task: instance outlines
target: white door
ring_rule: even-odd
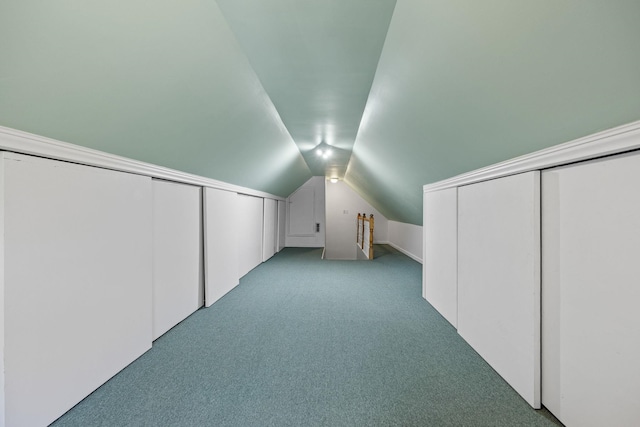
[[[313,188],[301,188],[289,197],[289,236],[314,236],[316,231],[315,228],[315,192]]]
[[[205,306],[210,306],[236,286],[239,282],[239,262],[238,253],[239,243],[239,220],[238,193],[210,188],[204,188],[204,233],[205,255]]]
[[[278,227],[277,219],[277,201],[273,199],[265,198],[264,203],[263,230],[264,234],[263,239],[263,262],[266,261],[274,255],[276,251],[277,239],[277,225]]]
[[[278,227],[277,250],[278,252],[285,247],[286,231],[286,212],[285,201],[279,200],[277,204],[278,214]]]
[[[435,308],[456,328],[457,322],[457,194],[457,187],[424,194],[423,222],[424,240],[423,281],[423,297]]]
[[[613,157],[544,171],[542,175],[543,214],[542,339],[543,404],[568,426],[634,426],[640,423],[640,299],[640,154]]]
[[[242,277],[258,265],[262,263],[263,235],[263,198],[238,194],[237,199],[237,209],[238,217],[237,222],[239,269],[239,277]]]
[[[203,259],[202,236],[202,199],[200,187],[153,179],[153,186],[153,339],[157,338],[194,312],[203,305]]]
[[[151,347],[152,333],[152,189],[151,178],[69,163],[3,152],[0,167],[1,218],[4,229],[1,291],[3,298],[2,358],[5,383],[0,385],[7,404],[0,413],[8,426],[29,426],[48,425]]]
[[[465,186],[458,188],[458,307],[457,326],[459,334],[534,408],[540,408],[540,174],[535,171]]]

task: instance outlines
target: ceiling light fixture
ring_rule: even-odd
[[[322,155],[323,158],[326,159],[330,157],[332,153],[332,151],[330,150],[326,150]]]
[[[330,182],[335,184],[336,183],[338,182],[338,178],[332,178],[331,177]]]
[[[317,149],[316,152],[317,155],[319,156],[323,156],[324,153],[323,152],[321,149]]]

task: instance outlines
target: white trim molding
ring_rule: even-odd
[[[565,164],[573,163],[593,158],[601,157],[633,150],[640,149],[640,121],[630,123],[600,132],[565,143],[554,146],[502,162],[423,186],[423,193],[461,186],[520,173],[545,169]]]
[[[405,249],[392,242],[388,241],[390,242],[386,242],[383,244],[387,244],[415,261],[421,264],[423,264],[423,260],[421,258]]]
[[[33,134],[26,132],[0,126],[0,150],[42,157],[135,174],[182,183],[219,189],[249,195],[278,200],[285,200],[285,198],[264,192],[196,175],[127,158]]]

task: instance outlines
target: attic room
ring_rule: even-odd
[[[215,0],[102,2],[10,0],[0,4],[0,225],[2,232],[0,426],[89,425],[637,425],[640,417],[635,397],[640,395],[640,315],[637,311],[640,240],[640,48],[640,3],[636,0],[597,1],[291,0]],[[356,215],[374,214],[377,259],[358,262]],[[207,374],[196,370],[196,359],[210,362]]]

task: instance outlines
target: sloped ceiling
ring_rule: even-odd
[[[600,1],[424,0],[252,0],[204,0],[111,2],[11,0],[0,3],[0,125],[22,130],[280,195],[287,196],[312,175],[344,175],[344,180],[391,220],[422,224],[422,185],[611,127],[640,119],[640,2],[633,0]],[[327,164],[309,154],[318,142],[334,145],[335,157]]]
[[[0,3],[0,124],[41,135],[287,197],[312,174],[217,6],[214,0],[147,1],[133,0],[124,2],[71,0],[61,1],[11,0]]]
[[[640,119],[640,2],[636,0],[524,1],[496,0],[475,1],[398,0],[345,180],[388,218],[415,224],[422,224],[422,186],[472,170],[619,125]]]
[[[395,0],[217,0],[224,15],[285,124],[314,175],[343,178],[347,167],[395,4]],[[316,154],[317,147],[332,154],[326,159]]]

